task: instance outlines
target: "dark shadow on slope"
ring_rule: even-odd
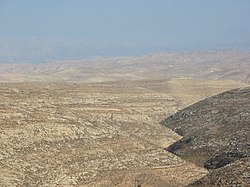
[[[174,131],[184,138],[169,146],[166,150],[179,156],[188,161],[192,162],[200,167],[204,167],[212,172],[216,171],[217,175],[208,175],[212,177],[219,177],[218,173],[223,170],[217,169],[226,167],[229,168],[237,161],[244,159],[249,159],[250,153],[250,88],[246,88],[242,89],[236,89],[229,91],[220,94],[203,100],[180,111],[161,122],[161,123]],[[224,180],[229,180],[233,173],[239,173],[240,167],[235,167],[235,169],[227,169],[228,173]],[[236,182],[244,181],[243,173]],[[224,176],[223,172],[219,174]],[[227,185],[231,185],[230,181]],[[241,168],[246,167],[241,165]]]

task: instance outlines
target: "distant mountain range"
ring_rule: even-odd
[[[156,79],[170,77],[198,78],[199,79],[224,79],[241,81],[246,82],[250,81],[250,51],[233,51],[227,50],[225,51],[186,52],[174,52],[158,53],[144,56],[124,57],[95,58],[82,60],[56,61],[52,61],[36,64],[23,64],[1,63],[0,66],[0,82],[16,82],[39,81],[70,81],[93,82],[113,81],[127,79],[136,80],[152,78]]]

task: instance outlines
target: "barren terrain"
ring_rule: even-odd
[[[0,143],[0,186],[133,186],[137,178],[143,186],[183,186],[200,178],[206,174],[206,170],[187,162],[163,149],[178,140],[180,136],[159,124],[160,119],[173,113],[183,106],[210,95],[236,87],[245,85],[232,81],[198,81],[178,79],[169,79],[165,80],[145,81],[128,81],[86,84],[74,83],[23,83],[1,84],[0,94],[1,98],[0,111],[1,134]],[[176,94],[176,90],[183,90]]]
[[[166,127],[159,124],[162,120],[187,106],[210,96],[235,88],[249,86],[249,73],[250,55],[246,52],[218,51],[220,52],[172,53],[165,53],[139,57],[110,58],[68,62],[50,62],[34,65],[14,64],[0,64],[0,179],[0,186],[9,187],[18,186],[105,186],[109,187],[116,186],[125,187],[134,186],[136,181],[143,187],[183,186],[193,183],[209,173],[202,165],[198,166],[175,155],[165,150],[169,146],[183,137]]]
[[[195,186],[250,186],[250,169],[249,165],[250,161],[250,130],[249,126],[250,118],[250,114],[249,110],[250,106],[250,88],[244,88],[236,89],[208,98],[199,102],[180,111],[166,119],[161,123],[172,129],[184,138],[168,147],[169,151],[199,166],[202,166],[210,170],[210,174],[193,184]]]
[[[161,79],[179,77],[201,79],[207,79],[234,80],[246,82],[250,82],[250,55],[249,51],[232,51],[227,51],[183,52],[170,52],[134,57],[98,58],[85,60],[71,61],[53,61],[36,64],[0,64],[0,82],[31,82],[35,81],[86,82],[101,82],[121,80],[128,80]]]

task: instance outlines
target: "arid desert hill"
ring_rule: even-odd
[[[236,88],[248,87],[249,63],[250,56],[248,52],[236,51],[212,51],[208,52],[176,52],[156,54],[139,57],[107,58],[77,61],[49,62],[38,64],[0,64],[0,186],[7,187],[48,187],[72,187],[123,187],[134,186],[136,182],[143,187],[180,187],[204,180],[211,175],[217,175],[221,169],[211,173],[203,165],[181,157],[167,151],[166,148],[178,141],[183,137],[167,127],[159,124],[159,122],[188,106],[208,97]],[[245,168],[245,160],[239,160],[241,166]],[[231,172],[224,166],[222,171]],[[232,163],[237,165],[238,161]]]
[[[174,113],[185,106],[211,95],[217,94],[226,90],[246,85],[236,81],[214,80],[203,80],[168,79],[162,80],[121,81],[98,83],[50,83],[46,82],[20,83],[0,83],[0,186],[9,187],[52,186],[111,187],[121,187],[134,186],[137,179],[143,187],[185,186],[199,179],[207,174],[206,170],[180,158],[163,149],[182,138],[170,129],[159,124],[160,120]]]
[[[206,99],[201,101],[182,110],[162,121],[162,124],[173,130],[183,137],[182,139],[170,146],[169,146],[167,150],[199,166],[203,166],[211,171],[208,175],[191,185],[190,186],[250,186],[250,120],[250,87],[242,89],[234,89]]]
[[[229,51],[216,51],[194,52],[170,52],[134,57],[101,58],[73,61],[54,61],[35,64],[0,64],[0,82],[54,81],[95,82],[100,82],[120,80],[129,80],[154,79],[165,78],[182,77],[200,79],[210,79],[233,80],[248,82],[250,81],[250,51]]]

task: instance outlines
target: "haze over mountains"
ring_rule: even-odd
[[[70,38],[64,37],[43,37],[21,38],[0,38],[0,63],[15,63],[19,64],[26,63],[36,64],[49,61],[55,61],[78,60],[99,57],[99,58],[106,57],[133,56],[142,56],[151,53],[159,53],[167,51],[173,52],[182,51],[195,51],[218,50],[230,49],[233,50],[250,50],[250,35],[249,39],[243,38],[237,41],[229,41],[226,39],[218,39],[213,42],[202,41],[197,41],[193,35],[193,40],[189,39],[185,39],[175,40],[158,35],[156,39],[154,36],[145,36],[140,39],[124,39],[123,42],[121,37],[115,41],[110,41],[110,39],[103,40],[103,39]]]
[[[250,0],[214,0],[204,1],[190,0],[186,1],[180,0],[83,0],[42,0],[38,1],[30,0],[15,1],[9,0],[0,0],[0,186],[7,187],[150,187],[219,186],[239,187],[250,186],[249,150],[250,48]]]
[[[248,0],[242,0],[238,1],[228,0],[199,2],[195,0],[185,1],[158,0],[157,3],[152,0],[139,0],[135,1],[131,0],[124,1],[120,0],[110,0],[106,2],[98,0],[87,1],[47,0],[39,1],[25,0],[21,2],[17,2],[6,0],[0,0],[0,63],[39,63],[48,61],[67,60],[76,60],[93,57],[128,56],[141,56],[150,53],[156,53],[164,51],[189,51],[222,50],[228,49],[235,50],[250,50],[250,28],[249,24],[250,17]]]
[[[156,79],[176,77],[180,77],[200,79],[223,79],[249,82],[250,78],[250,53],[247,51],[232,51],[215,51],[193,52],[170,52],[154,54],[144,56],[130,57],[104,58],[100,58],[72,61],[55,61],[36,64],[0,64],[0,82],[54,81],[68,81],[97,82],[121,80],[128,79],[132,80],[149,79]]]

